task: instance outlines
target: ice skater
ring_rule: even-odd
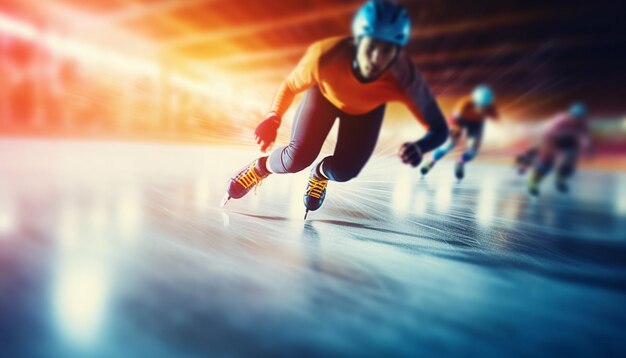
[[[524,175],[528,169],[533,164],[537,157],[539,150],[538,146],[532,146],[522,153],[516,156],[515,161],[515,165],[517,169],[519,175]]]
[[[568,192],[567,180],[574,174],[580,152],[590,153],[591,147],[591,140],[587,123],[587,107],[582,103],[573,103],[568,112],[559,115],[551,121],[547,129],[542,136],[539,144],[534,150],[534,158],[529,158],[533,165],[528,184],[529,193],[534,196],[538,196],[540,184],[544,177],[556,166],[556,189],[561,192]],[[518,171],[523,172],[523,169],[518,167]]]
[[[434,166],[435,164],[459,144],[464,133],[466,133],[467,148],[455,164],[455,175],[460,181],[464,176],[464,165],[475,157],[478,153],[481,143],[486,119],[498,120],[498,113],[495,103],[495,97],[493,92],[488,86],[480,85],[475,88],[470,96],[466,96],[458,102],[453,115],[450,121],[450,136],[444,145],[435,150],[430,161],[423,165],[421,169],[422,175],[426,175]]]
[[[305,215],[320,208],[325,198],[329,181],[346,182],[356,177],[367,162],[375,147],[383,119],[386,103],[396,101],[404,103],[416,118],[428,131],[419,141],[403,143],[397,152],[403,163],[417,168],[424,154],[442,144],[448,136],[448,127],[437,103],[418,69],[403,50],[410,38],[411,28],[407,11],[404,7],[387,1],[373,0],[360,7],[353,20],[351,37],[331,38],[312,43],[296,67],[280,86],[267,117],[257,127],[255,133],[257,142],[264,153],[274,142],[283,116],[292,103],[296,94],[307,91],[294,119],[289,144],[257,159],[240,170],[229,180],[223,204],[231,198],[241,198],[271,174],[296,173],[308,167],[315,161],[335,120],[339,118],[338,138],[333,155],[324,158],[312,167],[304,196]]]

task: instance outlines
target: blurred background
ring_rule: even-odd
[[[352,16],[363,1],[304,0],[300,1],[148,0],[79,1],[75,0],[3,0],[0,5],[0,132],[2,136],[116,138],[139,140],[191,141],[251,145],[252,129],[267,111],[276,88],[313,41],[332,36],[348,35]],[[487,129],[485,156],[511,154],[506,149],[526,144],[541,128],[539,124],[578,99],[589,105],[599,156],[616,158],[626,152],[626,122],[625,85],[626,38],[618,27],[619,1],[598,2],[559,0],[492,1],[441,0],[435,1],[399,1],[408,7],[415,27],[407,50],[426,77],[447,117],[457,99],[482,82],[495,88],[504,123]],[[421,129],[401,105],[391,105],[382,139],[406,135],[414,140]],[[289,130],[283,130],[280,137],[285,140]]]
[[[331,184],[324,207],[303,222],[302,195],[309,172],[270,178],[256,194],[218,207],[228,177],[260,153],[252,138],[255,126],[267,112],[277,87],[312,42],[331,36],[349,35],[352,16],[364,0],[0,0],[0,355],[11,357],[98,357],[242,355],[279,356],[296,352],[324,356],[419,355],[538,356],[624,356],[626,273],[626,45],[620,1],[532,0],[403,0],[415,25],[407,50],[425,76],[446,116],[450,116],[456,101],[481,83],[495,88],[501,121],[487,123],[482,151],[460,184],[453,176],[453,161],[445,160],[422,181],[417,171],[401,164],[395,153],[400,142],[418,139],[423,130],[402,105],[389,105],[377,152],[355,181]],[[546,182],[538,199],[528,196],[525,178],[514,173],[513,156],[536,140],[550,118],[567,109],[573,100],[588,103],[596,156],[586,162],[567,196]],[[280,129],[278,144],[287,143],[295,102]],[[333,150],[334,138],[331,134],[322,155]]]

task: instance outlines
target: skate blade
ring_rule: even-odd
[[[306,220],[309,212],[309,210],[306,210],[304,216],[304,218],[302,219]]]
[[[222,207],[222,209],[231,198],[228,194],[225,194],[220,203],[220,207]]]

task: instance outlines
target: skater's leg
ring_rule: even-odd
[[[464,164],[472,160],[477,154],[481,145],[484,127],[484,122],[478,122],[476,123],[472,123],[467,125],[467,140],[466,149],[457,162],[455,166],[455,175],[459,180],[464,178]]]
[[[525,152],[521,154],[516,157],[516,164],[519,174],[523,174],[526,172],[527,168],[531,166],[536,159],[539,150],[537,147],[533,146]]]
[[[286,146],[275,150],[271,153],[267,162],[268,170],[273,173],[296,173],[306,168],[316,159],[329,132],[334,122],[340,113],[329,101],[325,99],[317,86],[310,88],[306,93],[295,117],[292,129],[290,143]]]
[[[384,105],[366,114],[357,116],[341,115],[337,143],[333,155],[325,158],[320,164],[321,173],[330,180],[340,182],[344,182],[354,178],[358,175],[371,156],[375,148],[382,123],[385,109]]]
[[[262,157],[249,164],[237,172],[229,181],[227,187],[227,194],[221,205],[223,205],[231,198],[241,198],[254,188],[271,173],[294,173],[307,167],[315,160],[329,131],[338,115],[339,111],[324,98],[317,87],[313,87],[307,92],[294,121],[291,140],[288,146],[276,150],[267,157]]]
[[[441,146],[434,151],[430,161],[423,165],[421,169],[421,174],[425,175],[432,169],[437,162],[454,149],[460,140],[462,134],[462,130],[459,126],[455,129],[451,130],[450,135],[447,141]]]
[[[578,156],[577,150],[567,150],[561,153],[557,167],[556,186],[559,191],[563,192],[567,192],[569,188],[567,184],[568,179],[575,173]]]
[[[462,136],[464,130],[463,121],[457,121],[452,127],[450,131],[450,135],[447,141],[440,147],[434,151],[431,162],[434,163],[442,158],[446,155],[453,149],[456,147]]]
[[[460,161],[464,163],[471,161],[477,155],[481,145],[482,141],[483,134],[484,128],[484,122],[481,122],[468,128],[467,143],[467,148],[465,152],[461,155]]]
[[[459,141],[455,137],[451,136],[444,144],[435,150],[432,157],[432,161],[435,162],[439,160],[449,153],[456,145]]]
[[[341,114],[337,143],[333,155],[325,158],[312,169],[304,196],[304,202],[306,210],[305,220],[309,211],[313,211],[319,209],[323,203],[326,193],[326,188],[329,181],[345,182],[357,176],[370,157],[375,147],[382,122],[384,111],[384,105],[366,114],[358,116],[352,116],[345,114]]]
[[[537,195],[539,192],[539,186],[544,177],[552,170],[554,164],[555,156],[555,149],[551,143],[546,143],[539,149],[538,157],[535,164],[529,180],[529,189],[532,195]]]
[[[558,173],[559,176],[566,178],[572,177],[576,170],[578,157],[578,151],[569,151],[564,153],[562,158],[563,158],[559,166]]]

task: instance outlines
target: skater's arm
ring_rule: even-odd
[[[416,142],[422,153],[426,153],[434,149],[444,143],[448,136],[448,126],[444,117],[440,109],[427,84],[420,74],[417,68],[414,64],[410,63],[407,66],[408,71],[406,78],[410,80],[404,84],[402,100],[407,106],[416,118],[427,130],[426,134]]]
[[[427,132],[422,138],[417,141],[417,144],[423,153],[426,153],[436,148],[444,143],[449,134],[448,126],[444,117],[438,105],[430,93],[427,87],[424,84],[421,95],[419,95],[419,107],[412,103],[407,104],[411,111],[419,122],[426,128]]]
[[[465,96],[460,99],[456,104],[453,112],[452,119],[457,120],[463,118],[464,114],[471,110],[473,106],[472,100],[470,96]]]
[[[486,114],[488,118],[494,121],[499,121],[500,118],[499,113],[496,106],[494,105],[488,107],[487,112]]]
[[[559,114],[548,122],[545,132],[545,137],[550,137],[554,136],[561,131],[563,127],[567,125],[568,120],[567,116],[563,114]]]
[[[273,112],[281,118],[289,108],[297,94],[304,91],[316,83],[316,74],[320,53],[320,47],[317,42],[309,47],[303,57],[294,69],[283,82],[280,86],[275,96],[271,108],[271,112]]]

